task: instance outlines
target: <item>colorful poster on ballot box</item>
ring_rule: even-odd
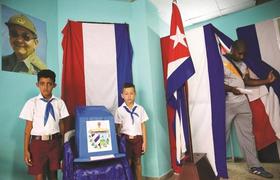
[[[97,152],[108,151],[112,150],[111,136],[110,133],[110,125],[109,120],[96,120],[92,121],[87,121],[86,123],[87,137],[88,151],[89,153],[93,152]]]

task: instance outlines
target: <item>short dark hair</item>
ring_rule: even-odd
[[[246,48],[246,44],[244,40],[240,39],[239,40],[235,40],[232,45],[232,48],[238,50],[241,48],[244,49],[242,48]]]
[[[56,76],[54,72],[52,70],[48,69],[44,69],[44,70],[39,71],[37,75],[37,80],[39,83],[40,78],[43,78],[41,77],[45,78],[49,78],[54,82],[55,82],[55,78]]]
[[[130,88],[134,88],[135,91],[135,85],[134,84],[129,82],[125,82],[123,85],[123,88],[121,89]]]

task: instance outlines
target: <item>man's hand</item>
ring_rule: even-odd
[[[242,94],[236,87],[230,86],[225,84],[224,87],[225,85],[225,91],[227,92],[231,92],[235,95],[241,95]]]
[[[28,151],[24,153],[24,160],[26,165],[28,166],[32,166],[32,162],[30,154],[30,152]]]
[[[268,83],[270,83],[274,82],[276,78],[273,73],[273,71],[270,71],[266,79]]]
[[[231,90],[231,92],[235,95],[241,95],[242,94],[236,87],[232,87]]]

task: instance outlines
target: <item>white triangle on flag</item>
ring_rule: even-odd
[[[176,60],[169,63],[168,62],[167,77],[168,79],[172,73],[186,60],[187,60],[188,57],[184,57],[180,58]]]

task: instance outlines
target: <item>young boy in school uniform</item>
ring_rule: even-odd
[[[131,83],[125,83],[123,87],[122,93],[121,95],[124,100],[124,102],[121,106],[117,108],[115,115],[115,123],[117,126],[117,131],[118,135],[125,136],[126,140],[126,155],[132,170],[137,180],[141,180],[142,178],[141,155],[145,153],[147,147],[146,132],[145,123],[148,119],[147,113],[145,111],[143,107],[135,103],[135,99],[136,93],[135,86]]]
[[[19,118],[26,120],[25,132],[24,139],[24,160],[28,168],[28,173],[34,176],[34,179],[39,180],[45,179],[46,174],[45,176],[44,172],[46,168],[48,173],[49,179],[53,180],[57,179],[57,170],[60,169],[60,164],[62,152],[62,146],[64,131],[63,120],[67,118],[69,115],[64,101],[57,97],[52,94],[52,90],[56,87],[55,78],[55,73],[50,70],[40,70],[37,75],[37,81],[36,85],[39,89],[40,93],[39,95],[28,100],[25,104],[19,116]]]

